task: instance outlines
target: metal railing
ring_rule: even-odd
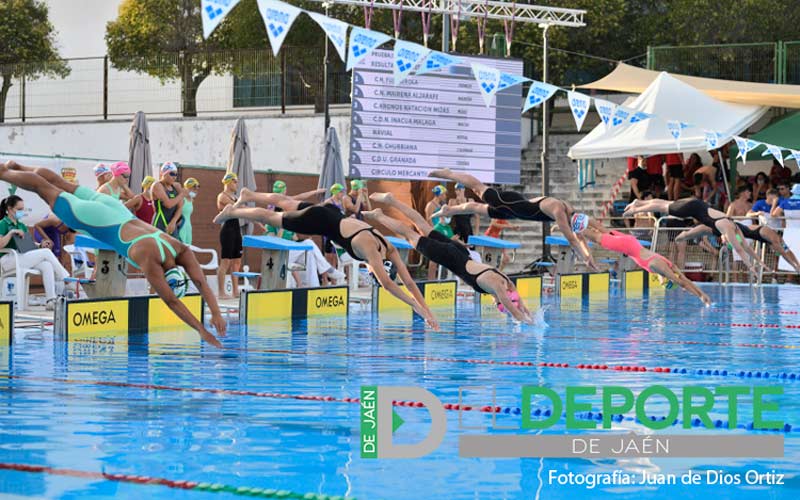
[[[679,46],[662,46],[648,47],[647,64],[648,69],[703,77],[752,82],[786,84],[800,84],[800,41],[778,42]]]
[[[238,50],[196,53],[167,53],[151,58],[134,58],[114,63],[107,57],[77,58],[62,61],[68,70],[63,77],[41,72],[43,65],[10,65],[0,68],[0,73],[15,74],[5,104],[5,121],[51,120],[65,118],[106,119],[116,116],[128,116],[140,110],[149,115],[234,112],[265,108],[279,108],[283,111],[289,106],[313,106],[319,112],[323,107],[323,47],[290,47],[286,46],[275,58],[270,49]],[[350,77],[341,61],[335,55],[330,58],[328,77],[328,96],[330,104],[350,103]],[[186,73],[196,78],[207,73],[198,86],[188,78],[182,83],[181,74]],[[196,96],[192,90],[196,86]]]

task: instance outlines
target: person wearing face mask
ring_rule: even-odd
[[[192,241],[193,237],[192,232],[191,218],[193,211],[193,204],[194,200],[197,195],[200,186],[198,180],[194,178],[188,178],[183,185],[187,193],[187,197],[184,200],[182,212],[183,223],[178,233],[178,239],[187,245],[192,245]]]
[[[21,267],[35,269],[40,271],[45,291],[47,310],[53,310],[57,294],[63,293],[64,285],[64,278],[70,276],[51,250],[52,242],[46,239],[42,244],[42,248],[20,253],[17,258]],[[17,244],[13,236],[23,236],[28,232],[28,228],[21,220],[25,215],[25,209],[24,202],[19,196],[11,195],[0,202],[0,248],[5,248],[17,250]],[[16,266],[13,256],[5,253],[0,260],[0,265],[5,272]],[[23,286],[20,282],[19,286]]]
[[[769,179],[764,172],[759,172],[756,176],[753,187],[753,200],[757,201],[766,199],[767,192],[770,188],[770,184]]]

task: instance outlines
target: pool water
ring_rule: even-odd
[[[161,332],[106,344],[76,345],[53,340],[51,332],[17,331],[12,347],[0,349],[0,463],[0,497],[69,498],[237,498],[251,490],[211,492],[170,487],[178,481],[293,492],[296,498],[311,494],[373,499],[439,498],[460,499],[606,498],[609,494],[640,499],[679,495],[685,498],[800,498],[800,382],[787,376],[800,373],[800,287],[706,287],[716,305],[705,310],[695,298],[678,291],[642,299],[613,297],[609,300],[559,304],[546,297],[543,302],[545,326],[518,326],[493,310],[478,315],[468,303],[459,304],[458,316],[442,314],[442,333],[426,331],[422,322],[400,315],[373,320],[368,312],[355,311],[348,320],[335,318],[265,324],[245,332],[232,324],[222,352],[200,344],[193,332]],[[524,385],[548,385],[561,395],[568,385],[621,385],[637,392],[658,383],[679,392],[684,385],[780,385],[785,390],[776,416],[794,427],[785,436],[784,459],[483,459],[458,457],[458,435],[481,430],[459,430],[459,412],[447,411],[448,434],[435,452],[418,459],[360,459],[360,405],[342,399],[358,397],[362,385],[422,386],[446,403],[457,403],[459,387],[482,386],[464,392],[464,403],[479,406],[492,403],[490,386],[495,386],[498,424],[519,428],[520,387]],[[741,485],[595,486],[550,484],[550,473],[685,473],[710,470],[784,474],[783,485]],[[413,443],[425,438],[430,420],[425,409],[396,407],[404,422],[395,435],[395,443]],[[486,427],[485,432],[511,432],[489,429],[491,414],[464,411],[460,425]],[[660,433],[768,434],[746,429],[684,430],[678,425]],[[576,368],[581,364],[648,367],[647,372]],[[165,485],[114,480],[113,475],[151,476]],[[656,397],[647,406],[650,415],[667,415],[667,404]],[[617,429],[651,432],[633,419],[614,424]],[[749,403],[742,405],[740,423],[753,421]],[[45,467],[32,471],[8,470],[17,464]],[[564,418],[546,433],[565,433]],[[654,373],[654,367],[678,368],[678,373]],[[540,363],[569,363],[569,368],[544,366]],[[531,362],[533,366],[519,366],[508,362]]]

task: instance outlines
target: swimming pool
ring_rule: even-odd
[[[518,327],[493,310],[477,316],[468,304],[460,304],[458,318],[443,316],[441,333],[426,332],[421,321],[389,316],[374,322],[368,312],[353,312],[348,320],[335,318],[266,324],[245,333],[232,326],[223,352],[201,346],[193,332],[155,333],[112,344],[79,345],[53,341],[51,333],[17,331],[12,347],[0,351],[0,497],[54,498],[150,497],[157,498],[232,498],[255,493],[288,498],[319,498],[323,495],[369,499],[432,498],[602,498],[612,493],[627,498],[658,498],[675,494],[690,498],[799,498],[800,388],[798,350],[800,343],[800,288],[707,287],[716,306],[704,310],[695,298],[679,292],[660,297],[559,304],[544,298],[546,328]],[[425,387],[446,403],[457,403],[459,386],[496,386],[499,424],[519,427],[520,386],[548,385],[561,394],[567,385],[622,385],[636,391],[657,383],[678,391],[683,385],[782,385],[780,417],[794,428],[785,434],[785,459],[492,459],[458,458],[458,411],[447,411],[448,434],[439,448],[427,457],[406,460],[362,459],[359,453],[359,405],[353,402],[363,385],[409,385]],[[596,486],[550,484],[549,473],[665,472],[679,474],[695,469],[785,474],[783,486],[750,485]],[[429,420],[424,409],[398,407],[396,411],[405,421],[394,438],[402,443],[423,439]],[[488,425],[492,416],[481,411],[462,412],[463,425]],[[489,391],[475,389],[465,401],[469,405],[491,404]],[[755,433],[746,429],[685,430],[672,426],[670,433]],[[636,421],[624,420],[617,427],[645,431]],[[666,415],[666,404],[647,406],[653,415]],[[612,369],[616,366],[647,367],[645,372]],[[563,419],[547,433],[564,433]],[[743,412],[739,420],[745,425],[753,416]],[[653,372],[667,366],[671,373]],[[541,365],[569,363],[569,367]]]

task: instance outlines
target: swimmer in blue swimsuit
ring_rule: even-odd
[[[204,340],[220,348],[218,339],[203,326],[202,319],[196,318],[176,296],[165,277],[166,272],[178,266],[182,266],[201,294],[211,310],[212,316],[210,323],[215,327],[219,335],[224,336],[226,325],[215,297],[206,282],[203,272],[192,251],[184,244],[136,218],[125,205],[112,197],[69,182],[48,169],[25,167],[11,161],[0,164],[0,179],[37,194],[50,206],[54,214],[70,228],[110,245],[136,268],[141,270],[158,295],[184,322],[196,330]]]

